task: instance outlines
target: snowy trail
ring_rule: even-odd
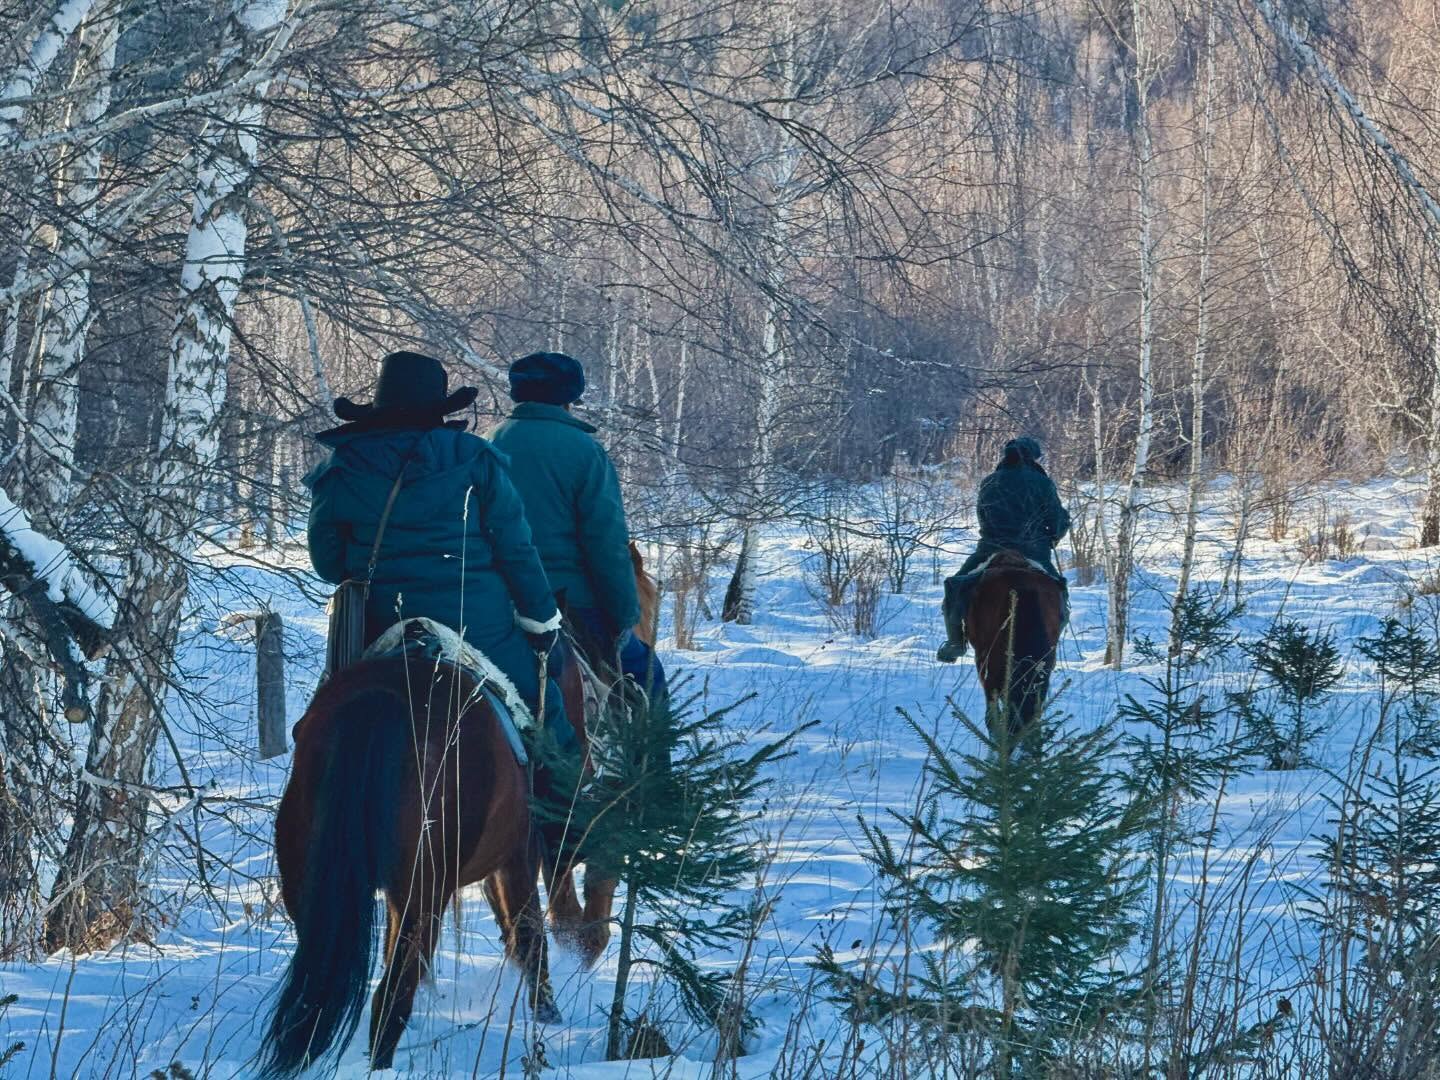
[[[780,1056],[835,1035],[839,1018],[815,998],[808,964],[823,943],[856,960],[890,937],[862,854],[857,816],[873,823],[914,804],[924,750],[895,710],[902,707],[921,725],[959,738],[946,698],[974,717],[983,712],[972,666],[935,664],[940,590],[924,574],[905,597],[885,597],[880,636],[867,642],[834,630],[804,584],[802,535],[777,532],[764,542],[757,625],[702,627],[699,651],[664,655],[713,706],[756,694],[731,716],[734,726],[762,738],[817,719],[779,770],[763,840],[774,854],[764,885],[775,903],[754,959],[755,1002],[762,1024],[737,1075],[769,1076]],[[205,818],[204,841],[214,858],[231,866],[212,901],[194,878],[193,863],[168,856],[158,867],[157,895],[167,914],[152,948],[135,944],[110,954],[0,967],[0,991],[19,998],[0,1019],[0,1051],[18,1039],[27,1044],[4,1072],[7,1077],[144,1076],[177,1060],[197,1076],[246,1077],[269,995],[294,941],[275,905],[268,808],[284,783],[289,758],[255,762],[252,647],[215,629],[221,616],[267,594],[286,620],[291,722],[300,715],[315,678],[324,620],[288,577],[234,565],[195,597],[198,610],[187,624],[182,662],[202,710],[183,704],[181,732],[191,774],[226,800]],[[489,909],[473,889],[448,927],[431,986],[424,990],[396,1061],[403,1075],[425,1077],[518,1076],[538,1034],[553,1077],[710,1077],[713,1039],[676,1019],[667,1029],[681,1057],[650,1062],[603,1064],[604,1017],[613,984],[612,959],[583,974],[572,955],[553,949],[555,983],[566,1026],[535,1033],[516,1002],[520,981],[502,965]],[[1242,632],[1253,638],[1279,613],[1336,632],[1350,667],[1331,705],[1322,760],[1340,770],[1373,714],[1367,666],[1351,650],[1395,605],[1405,584],[1428,577],[1435,569],[1409,542],[1414,492],[1405,482],[1383,481],[1329,494],[1330,506],[1350,509],[1364,551],[1349,561],[1300,565],[1294,543],[1249,542]],[[1252,877],[1256,978],[1278,988],[1294,980],[1309,943],[1285,883],[1305,879],[1325,823],[1323,773],[1309,768],[1292,773],[1256,772],[1233,784],[1223,801],[1211,876],[1237,886]],[[1107,721],[1124,693],[1141,693],[1142,665],[1117,674],[1104,668],[1104,585],[1073,588],[1074,615],[1057,670],[1061,709],[1083,727]],[[1162,635],[1180,547],[1169,518],[1157,506],[1137,557],[1135,631]],[[1219,495],[1205,517],[1197,581],[1216,582],[1230,549]],[[340,1076],[365,1075],[359,1043],[346,1050]],[[1193,856],[1177,872],[1194,880],[1202,868]],[[178,834],[166,846],[171,855],[189,850]],[[1239,659],[1217,681],[1241,677]]]

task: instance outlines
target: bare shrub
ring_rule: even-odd
[[[1075,584],[1082,587],[1093,585],[1100,577],[1103,566],[1103,556],[1099,516],[1103,511],[1103,505],[1097,500],[1092,499],[1080,505],[1072,516],[1069,536],[1072,553],[1072,568],[1075,574]]]
[[[807,586],[815,598],[829,611],[837,611],[842,608],[855,577],[860,554],[857,549],[856,531],[846,516],[843,498],[836,489],[828,489],[823,495],[815,513],[807,517],[804,525],[807,538],[807,547],[815,552],[805,575]]]
[[[1269,514],[1270,538],[1275,543],[1283,542],[1290,534],[1298,494],[1282,471],[1272,468],[1262,473],[1260,489],[1260,503]]]
[[[898,467],[884,478],[867,501],[865,519],[857,524],[867,540],[878,541],[888,588],[892,593],[903,594],[910,579],[913,560],[925,548],[938,553],[939,537],[959,513],[956,489],[945,477],[930,470],[902,470]]]
[[[681,534],[668,568],[667,579],[661,582],[672,593],[674,646],[679,650],[696,649],[695,634],[700,618],[713,619],[713,614],[708,604],[707,591],[710,572],[719,560],[729,539],[727,532],[714,522],[704,521],[685,529]]]
[[[1328,500],[1322,499],[1312,525],[1301,533],[1297,540],[1297,547],[1304,563],[1314,563],[1336,559],[1343,560],[1355,556],[1359,549],[1359,542],[1350,513],[1342,510],[1331,511]]]
[[[877,636],[880,604],[887,582],[887,565],[885,557],[877,550],[866,551],[856,562],[852,585],[852,598],[850,606],[850,629],[858,636],[865,639],[871,639]]]

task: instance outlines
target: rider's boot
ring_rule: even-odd
[[[947,639],[937,652],[937,660],[946,663],[953,663],[966,653],[968,644],[962,628],[962,632],[958,639],[952,637]]]

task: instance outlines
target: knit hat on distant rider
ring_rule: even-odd
[[[552,352],[535,352],[514,361],[509,368],[510,395],[515,402],[534,402],[559,406],[569,405],[579,400],[584,392],[586,383],[583,368],[578,360],[564,353]]]

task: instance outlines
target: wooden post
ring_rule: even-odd
[[[257,695],[257,707],[260,759],[267,759],[284,753],[288,748],[286,717],[282,619],[278,613],[266,610],[255,613],[255,624]]]

